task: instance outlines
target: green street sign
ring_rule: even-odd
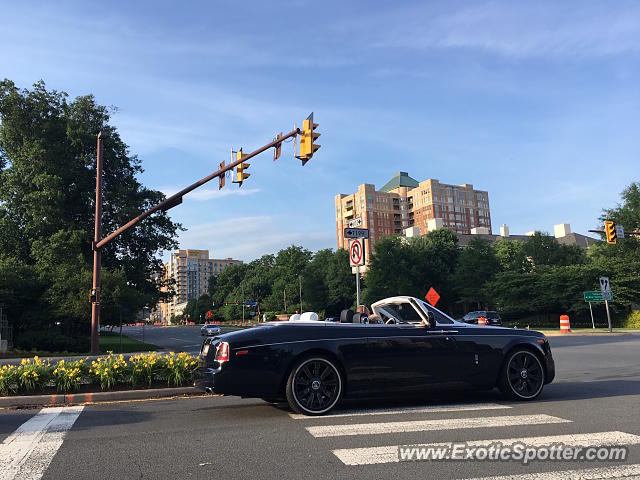
[[[601,291],[587,291],[589,292],[584,292],[584,301],[587,302],[604,302],[603,296]],[[611,299],[610,301],[613,301],[613,295]]]

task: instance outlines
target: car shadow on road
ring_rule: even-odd
[[[628,378],[624,379],[608,379],[585,381],[559,381],[546,386],[540,398],[543,401],[566,401],[636,395],[640,395],[640,378],[631,379]]]

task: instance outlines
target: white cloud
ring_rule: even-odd
[[[204,223],[191,226],[187,231],[180,234],[179,238],[180,248],[209,249],[210,255],[216,258],[225,258],[229,257],[249,261],[265,254],[274,253],[293,244],[300,245],[313,251],[323,248],[335,247],[335,238],[333,233],[325,230],[319,231],[308,231],[292,228],[283,228],[278,220],[271,216],[247,216],[208,223]]]
[[[447,11],[435,11],[434,5],[426,4],[358,18],[355,24],[350,21],[343,22],[337,30],[356,32],[361,45],[374,45],[378,47],[417,49],[462,48],[481,50],[512,57],[565,56],[598,56],[640,51],[640,10],[637,3],[629,2],[603,3],[585,2],[523,2],[490,1]]]

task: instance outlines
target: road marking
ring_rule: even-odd
[[[353,424],[305,427],[315,437],[324,437],[381,434],[388,433],[399,433],[441,430],[446,430],[495,427],[568,423],[572,421],[544,414],[537,415],[523,415],[488,417],[458,418],[414,421]]]
[[[400,408],[384,408],[348,411],[317,417],[310,416],[302,414],[290,413],[290,417],[297,420],[319,419],[341,417],[379,415],[406,414],[421,413],[434,413],[464,411],[487,410],[508,409],[512,408],[511,406],[491,403],[485,404],[464,404],[436,405]]]
[[[70,407],[59,407],[45,408],[23,424],[0,444],[0,480],[40,480],[56,453],[62,444],[67,431],[72,427],[84,408],[83,406],[74,406]]]
[[[569,446],[587,446],[591,447],[608,446],[627,446],[640,444],[640,436],[617,431],[593,433],[511,438],[507,439],[496,439],[472,441],[465,442],[468,446],[477,447],[488,447],[493,444],[500,443],[503,447],[519,443],[532,447],[542,446],[560,443]],[[393,446],[369,447],[346,449],[336,449],[331,452],[346,465],[362,465],[392,463],[399,463],[398,452],[399,445]],[[435,448],[451,446],[451,443],[440,443],[411,445],[418,448]]]
[[[593,480],[622,478],[629,479],[640,479],[640,464],[633,465],[628,465],[587,469],[546,472],[517,475],[513,475],[477,478],[472,480]]]

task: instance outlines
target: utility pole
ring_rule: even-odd
[[[243,285],[241,286],[242,292],[242,322],[244,325],[245,317],[245,302],[244,289]]]
[[[101,277],[101,250],[97,247],[102,235],[102,178],[103,156],[102,132],[99,132],[97,139],[96,181],[95,213],[94,226],[94,237],[92,245],[93,251],[93,271],[92,288],[90,296],[92,307],[91,334],[91,352],[94,356],[99,353],[99,345],[98,330],[100,319],[100,299]]]
[[[284,311],[286,315],[287,306],[286,303],[286,286],[283,291],[284,307]]]
[[[302,286],[301,277],[299,274],[299,288],[300,306],[300,314],[302,314]]]
[[[221,163],[219,169],[160,202],[129,221],[102,239],[102,171],[103,161],[102,132],[98,133],[97,146],[96,179],[96,196],[94,234],[92,245],[92,249],[94,253],[93,264],[93,278],[90,298],[92,306],[91,333],[91,354],[99,354],[99,347],[98,326],[100,321],[101,255],[101,249],[121,235],[154,213],[160,211],[166,211],[182,203],[183,196],[215,178],[221,177],[228,171],[232,170],[242,164],[243,179],[249,176],[243,172],[249,165],[244,163],[249,159],[271,148],[275,148],[277,153],[281,147],[283,141],[300,135],[303,145],[297,158],[301,160],[303,166],[310,159],[320,146],[313,143],[320,134],[314,131],[319,126],[313,122],[313,113],[303,123],[303,129],[296,128],[285,134],[278,134],[274,140],[247,154],[242,153],[237,156],[236,160],[228,165]],[[143,323],[143,336],[144,332],[144,321]]]

